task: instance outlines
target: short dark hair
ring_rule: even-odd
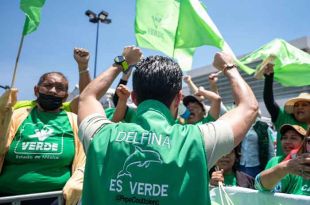
[[[41,77],[40,77],[38,82],[37,85],[40,86],[44,81],[47,77],[49,75],[55,74],[60,76],[67,82],[67,86],[66,88],[68,92],[68,87],[69,85],[67,77],[62,73],[61,72],[53,71],[51,72],[44,73]]]
[[[133,90],[136,94],[138,103],[140,103],[146,100],[151,99],[157,100],[163,103],[169,108],[174,98],[177,94],[182,88],[182,77],[183,73],[179,65],[172,59],[167,57],[159,56],[149,56],[138,63],[135,70],[133,74]]]

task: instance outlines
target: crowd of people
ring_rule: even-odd
[[[218,73],[214,73],[209,76],[210,90],[195,85],[190,76],[184,76],[178,64],[170,58],[161,56],[150,56],[142,59],[142,51],[135,46],[125,47],[121,55],[116,57],[113,64],[95,79],[91,80],[88,69],[89,53],[86,49],[75,48],[73,56],[78,66],[80,95],[69,102],[65,102],[68,95],[68,81],[62,73],[53,71],[42,75],[34,89],[35,100],[17,102],[5,138],[5,149],[0,151],[0,197],[51,191],[62,189],[66,204],[77,204],[80,199],[83,204],[210,204],[209,190],[221,183],[225,186],[238,186],[266,192],[276,192],[292,194],[310,195],[310,132],[306,130],[310,125],[310,94],[303,93],[287,101],[282,109],[276,102],[273,95],[273,64],[268,64],[265,69],[264,101],[270,114],[273,125],[278,134],[276,150],[270,133],[273,128],[261,119],[257,100],[250,87],[240,75],[232,57],[228,54],[221,52],[215,54],[213,66],[220,71],[230,84],[235,106],[228,110],[223,103],[217,87]],[[100,100],[121,72],[121,78],[118,84],[113,98],[114,108],[104,109]],[[58,204],[55,198],[22,201],[22,204]],[[190,95],[184,96],[182,90],[183,80],[191,91]],[[130,96],[137,108],[128,107],[127,101]],[[126,85],[132,74],[132,92]],[[180,113],[181,105],[186,106],[185,113]]]

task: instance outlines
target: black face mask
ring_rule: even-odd
[[[42,93],[39,93],[39,97],[37,99],[37,103],[41,106],[43,110],[48,111],[56,110],[57,109],[61,107],[64,98],[51,95],[47,95]]]

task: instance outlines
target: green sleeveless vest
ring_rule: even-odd
[[[167,107],[158,101],[148,100],[139,105],[135,119],[133,123],[128,123],[108,124],[99,129],[95,135],[92,142],[89,146],[84,178],[83,197],[83,204],[152,204],[169,205],[173,204],[184,205],[206,205],[210,204],[207,161],[205,151],[202,135],[198,127],[194,125],[182,125],[176,124]]]

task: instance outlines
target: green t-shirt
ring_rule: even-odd
[[[199,125],[215,121],[215,119],[210,115],[208,115],[199,121],[193,124],[198,125]],[[179,120],[177,119],[175,123],[181,124]],[[189,124],[187,122],[184,124]]]
[[[134,123],[119,123],[107,124],[97,130],[88,149],[87,160],[85,170],[82,203],[86,205],[89,204],[157,204],[166,205],[176,204],[180,205],[197,204],[202,204],[206,205],[210,204],[208,180],[208,173],[207,162],[202,135],[198,127],[194,125],[182,125],[176,124],[167,107],[158,101],[148,100],[140,104],[137,111]]]
[[[123,121],[124,122],[133,122],[136,116],[136,111],[133,109],[129,107],[128,108],[126,112],[125,117]],[[116,109],[114,108],[106,108],[105,111],[106,117],[110,120],[112,120],[114,114]]]
[[[287,175],[288,176],[286,176],[274,187],[273,192],[284,193],[286,193],[286,189],[285,189],[288,185],[288,181],[289,180],[285,179],[291,177]],[[265,170],[275,167],[277,165],[285,159],[285,156],[281,155],[282,156],[276,156],[271,158],[268,162],[265,168]]]
[[[288,181],[286,182],[288,183],[284,183],[288,186],[286,187],[282,187],[287,189],[285,193],[293,194],[302,195],[310,196],[310,180],[307,180],[301,177],[302,176],[290,175],[290,177],[288,178],[283,179]]]
[[[307,129],[307,125],[306,123],[302,123],[296,120],[292,114],[288,114],[284,109],[285,108],[280,108],[278,116],[275,122],[274,123],[275,127],[277,131],[277,156],[283,155],[284,154],[282,149],[281,140],[281,135],[279,129],[280,131],[281,126],[285,124],[298,125],[304,128],[305,129]]]
[[[4,194],[23,194],[40,192],[57,190],[61,190],[71,175],[71,167],[75,152],[74,147],[74,135],[69,120],[65,111],[62,111],[58,113],[41,112],[35,107],[30,113],[20,126],[13,140],[5,157],[4,165],[0,177],[0,193]]]
[[[276,156],[271,158],[268,162],[265,168],[265,170],[269,169],[277,165],[285,159],[285,156],[281,155],[282,156]]]
[[[234,173],[227,173],[229,174],[224,174],[224,182],[225,186],[237,186],[237,182],[236,177]]]

